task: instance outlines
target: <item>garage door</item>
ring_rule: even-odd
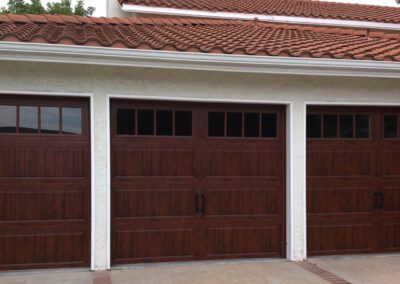
[[[129,101],[113,101],[111,105],[112,131],[112,264],[143,262],[254,257],[285,257],[285,181],[285,156],[284,107],[183,104]]]
[[[400,251],[400,142],[399,123],[400,109],[379,108],[321,107],[313,107],[308,109],[307,122],[307,176],[308,240],[309,255],[386,252],[393,252]]]
[[[90,216],[90,150],[88,101],[78,99],[71,100],[42,97],[0,96],[0,269],[16,269],[89,266]]]

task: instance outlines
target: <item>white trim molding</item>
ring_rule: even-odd
[[[148,50],[140,50],[124,48],[97,47],[68,45],[13,42],[0,42],[0,61],[46,62],[53,63],[65,63],[114,66],[149,67],[156,68],[234,72],[280,74],[310,75],[319,76],[375,77],[388,78],[400,78],[400,62],[361,60],[352,60],[285,57],[217,54]]]
[[[320,26],[331,26],[349,28],[359,28],[381,30],[387,30],[400,31],[400,24],[384,23],[379,22],[346,20],[323,18],[300,17],[292,16],[269,15],[246,13],[224,12],[206,11],[174,8],[156,7],[128,4],[123,4],[121,9],[125,12],[150,14],[175,16],[208,18],[221,19],[244,20],[255,20],[267,22],[290,24],[315,25]]]

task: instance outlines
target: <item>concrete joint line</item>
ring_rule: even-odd
[[[92,273],[93,281],[92,283],[95,284],[112,284],[112,282],[110,272],[106,271],[101,271],[97,272],[94,272]]]
[[[304,269],[325,280],[330,283],[335,284],[351,284],[351,283],[330,272],[319,267],[315,264],[311,263],[307,261],[300,261],[302,262],[297,262],[298,266],[299,266]]]

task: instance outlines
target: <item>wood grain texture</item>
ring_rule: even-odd
[[[89,102],[85,99],[69,99],[45,97],[15,96],[0,96],[0,104],[39,106],[66,106],[83,108],[83,135],[45,134],[0,134],[0,269],[21,269],[90,266],[90,141]]]
[[[395,114],[400,115],[400,109],[396,108],[340,107],[310,107],[307,113],[324,114],[368,114],[370,118],[370,139],[364,139],[307,139],[307,187],[308,255],[317,255],[363,253],[396,252],[400,251],[399,225],[400,221],[400,172],[400,139],[384,139],[384,114]]]
[[[276,106],[242,106],[211,104],[172,103],[115,100],[111,102],[112,147],[112,264],[117,264],[162,261],[255,257],[285,257],[285,112],[284,107]],[[116,135],[116,112],[118,108],[184,110],[193,112],[192,137],[123,135]],[[208,137],[208,111],[238,111],[271,112],[278,114],[278,132],[276,138]]]

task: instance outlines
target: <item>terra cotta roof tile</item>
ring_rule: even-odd
[[[117,0],[121,3],[152,7],[170,8],[217,12],[226,12],[247,13],[265,15],[274,15],[291,16],[329,19],[335,19],[376,22],[393,23],[400,23],[400,8],[368,5],[343,3],[329,2],[310,0]]]
[[[254,21],[220,20],[191,19],[137,18],[128,20],[115,18],[101,18],[70,16],[25,15],[0,15],[0,41],[14,41],[33,43],[66,44],[109,47],[114,48],[147,49],[170,51],[209,53],[244,54],[248,55],[302,57],[388,61],[400,61],[400,33],[369,32],[365,30],[344,29],[295,25],[278,24]]]

